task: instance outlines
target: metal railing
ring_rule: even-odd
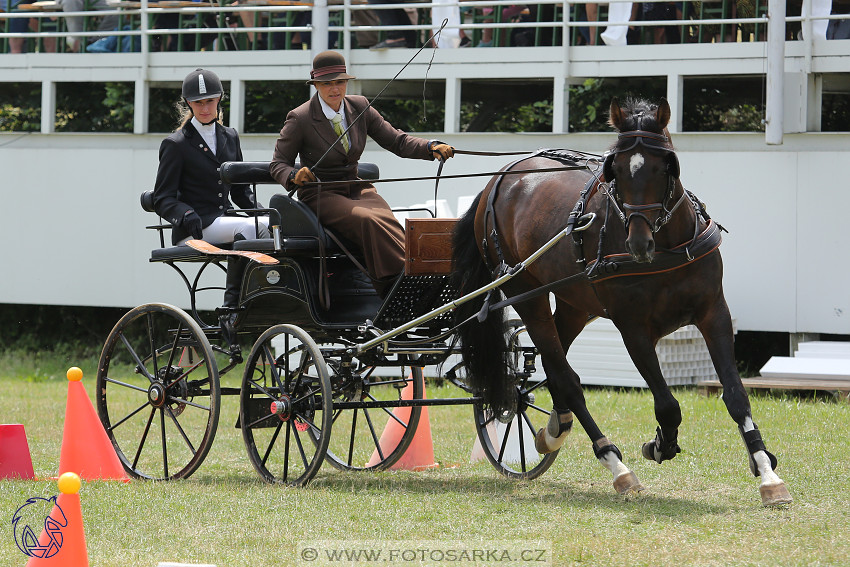
[[[131,42],[134,50],[152,50],[152,39],[164,36],[194,36],[197,40],[188,49],[276,49],[272,41],[251,43],[247,38],[249,33],[271,37],[277,34],[322,36],[321,20],[328,22],[326,31],[337,36],[337,44],[330,46],[345,49],[370,46],[357,43],[357,35],[363,33],[383,34],[391,30],[416,32],[423,41],[442,23],[431,21],[429,11],[436,7],[456,12],[456,19],[445,24],[445,33],[476,35],[488,30],[508,34],[517,29],[534,31],[534,46],[566,46],[583,44],[588,41],[579,31],[612,26],[628,26],[638,32],[650,28],[677,29],[683,42],[722,42],[726,37],[716,38],[716,30],[704,37],[701,29],[723,26],[731,26],[734,41],[761,41],[768,22],[766,7],[754,17],[709,17],[694,20],[686,9],[680,19],[656,20],[587,21],[583,19],[583,5],[596,3],[589,0],[572,1],[543,0],[527,5],[526,11],[508,21],[501,21],[501,9],[517,5],[513,0],[500,0],[429,2],[413,2],[393,4],[361,4],[346,0],[336,6],[293,2],[289,5],[234,5],[165,7],[154,2],[120,3],[117,9],[85,12],[35,11],[0,13],[0,39],[3,51],[8,51],[10,39],[36,40],[36,51],[44,51],[43,39],[82,36],[94,39],[113,36],[119,39],[126,37],[143,38],[148,40]],[[391,26],[355,24],[359,12],[377,12],[391,9],[413,10],[417,15],[416,23],[403,26]],[[62,22],[69,17],[83,17],[87,20],[113,14],[133,29],[101,30],[86,29],[80,33],[68,32]],[[786,16],[786,35],[799,27],[804,38],[811,37],[812,22],[847,20],[850,15],[811,15],[808,0],[802,4],[802,14]],[[9,24],[16,19],[33,20],[40,31],[9,32]],[[270,25],[244,26],[237,15],[239,13],[263,15]],[[157,27],[157,20],[168,14],[176,14],[182,21],[178,27]],[[300,14],[310,14],[313,22],[295,26],[291,20]],[[316,18],[317,9],[325,12],[326,18]],[[115,51],[121,51],[122,42],[117,40]],[[730,0],[709,3],[725,6]],[[493,10],[489,17],[482,12],[488,8]],[[44,30],[48,22],[56,29]],[[645,36],[639,43],[651,43]],[[509,47],[510,37],[501,44]],[[294,47],[287,41],[283,49]],[[700,3],[688,2],[684,6],[693,6]],[[667,4],[666,0],[650,0]]]

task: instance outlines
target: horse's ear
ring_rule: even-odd
[[[671,110],[668,102],[666,98],[662,98],[658,106],[656,114],[656,121],[660,129],[666,128],[668,124],[671,117]]]
[[[615,130],[620,131],[620,127],[624,119],[623,115],[622,110],[616,97],[614,97],[611,102],[609,110],[609,118],[608,122]]]
[[[667,165],[669,174],[675,179],[678,179],[680,176],[680,166],[678,158],[674,152],[669,152],[667,155]]]
[[[612,152],[607,155],[604,161],[603,168],[603,174],[606,182],[611,183],[614,179],[613,162],[616,155]]]

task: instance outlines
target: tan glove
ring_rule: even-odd
[[[448,144],[440,143],[435,143],[429,148],[435,160],[436,159],[444,161],[454,156],[454,148]]]
[[[295,185],[300,186],[304,185],[305,183],[317,181],[317,178],[309,168],[305,166],[296,172],[292,180]]]

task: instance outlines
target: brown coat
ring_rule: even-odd
[[[320,181],[357,180],[357,166],[369,136],[384,148],[401,157],[419,159],[433,159],[426,140],[414,137],[394,128],[374,108],[368,107],[368,100],[361,96],[346,96],[344,103],[346,120],[349,125],[354,124],[348,131],[350,146],[348,154],[339,142],[322,158],[326,151],[337,139],[330,122],[324,115],[317,94],[312,99],[291,111],[288,115],[276,144],[270,170],[272,177],[286,188],[291,189],[289,178],[298,157],[302,166],[310,167]],[[404,262],[404,234],[390,207],[370,183],[358,183],[322,188],[320,196],[315,186],[307,189],[298,188],[298,197],[317,213],[321,223],[360,246],[368,271],[373,278],[381,280],[395,276],[402,271]]]

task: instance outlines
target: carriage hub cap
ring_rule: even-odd
[[[281,421],[287,421],[291,418],[292,408],[291,397],[284,395],[278,400],[271,402],[270,407],[271,413],[278,416]]]
[[[166,398],[165,389],[163,385],[158,383],[154,383],[149,387],[148,394],[149,401],[153,407],[161,407],[165,402]]]

